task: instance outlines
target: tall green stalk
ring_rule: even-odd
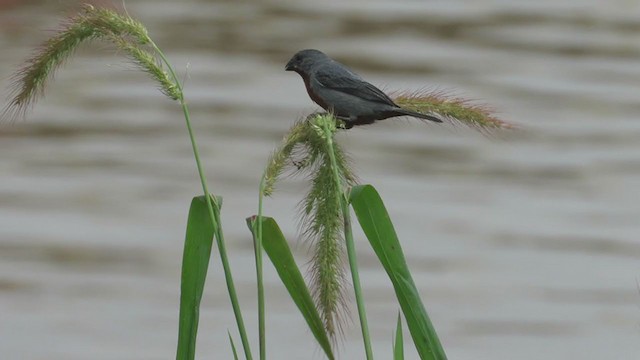
[[[189,112],[184,97],[182,86],[172,66],[164,54],[154,42],[150,40],[150,45],[158,54],[167,68],[178,90],[179,97],[178,100],[182,108],[196,163],[198,172],[203,190],[205,194],[206,203],[209,214],[216,230],[215,237],[224,271],[226,283],[231,302],[246,358],[251,360],[252,358],[250,347],[234,283],[228,259],[220,218],[220,206],[215,198],[209,192],[205,173],[200,158],[195,136],[191,125]]]
[[[321,123],[324,132],[327,149],[330,159],[336,185],[336,189],[340,192],[339,200],[343,218],[344,226],[344,234],[354,290],[362,333],[366,356],[367,360],[372,360],[373,356],[363,295],[360,282],[356,253],[351,224],[350,213],[344,187],[341,178],[334,150],[333,138],[335,130],[331,128],[330,118],[325,117]]]
[[[263,250],[262,246],[263,234],[263,201],[265,190],[265,184],[266,172],[262,176],[259,188],[258,211],[257,220],[254,224],[255,228],[254,233],[254,249],[256,265],[257,290],[258,298],[258,318],[259,344],[260,360],[266,360],[266,342],[265,319],[265,306],[264,295],[263,272],[263,267],[262,256]]]

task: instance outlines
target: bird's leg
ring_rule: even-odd
[[[337,124],[337,128],[340,129],[342,129],[347,130],[352,128],[353,126],[353,124],[349,122],[347,122],[343,120],[342,120]]]
[[[317,112],[308,116],[307,119],[310,119],[318,115],[329,115],[336,119],[336,127],[340,129],[351,129],[354,125],[355,124],[357,119],[352,117],[339,116],[334,114],[330,112]]]
[[[344,129],[350,129],[354,126],[353,121],[354,120],[350,117],[338,116],[334,115],[334,117],[338,120],[336,126],[337,124],[337,128]]]

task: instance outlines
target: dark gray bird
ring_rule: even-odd
[[[441,123],[440,119],[434,116],[405,109],[395,104],[393,100],[378,88],[364,80],[358,75],[342,64],[332,59],[322,52],[314,49],[308,49],[297,52],[286,65],[285,70],[297,72],[303,79],[308,93],[311,99],[320,106],[345,122],[348,129],[356,125],[370,124],[376,121],[398,116],[409,116]]]

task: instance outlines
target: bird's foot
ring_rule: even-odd
[[[348,117],[334,116],[336,120],[336,127],[339,129],[347,130],[352,128],[354,125],[353,121],[351,121],[352,119]]]

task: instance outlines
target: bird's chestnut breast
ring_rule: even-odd
[[[324,100],[315,93],[311,87],[310,82],[310,78],[307,74],[301,73],[300,72],[301,78],[302,76],[307,91],[311,99],[320,106],[324,109],[327,110],[328,106]]]

